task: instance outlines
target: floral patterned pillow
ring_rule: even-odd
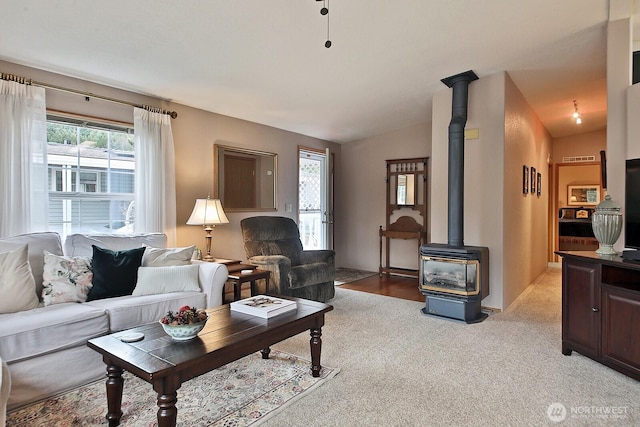
[[[42,299],[45,306],[55,304],[67,302],[85,302],[88,294],[92,286],[93,273],[91,267],[91,257],[70,257],[55,255],[44,250],[44,260],[43,283]]]

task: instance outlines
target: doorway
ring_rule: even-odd
[[[304,250],[323,249],[333,249],[333,202],[332,198],[333,176],[331,165],[331,157],[328,149],[324,151],[308,148],[298,147],[299,166],[298,171],[298,224],[300,231],[300,236]]]
[[[596,250],[598,245],[592,234],[591,224],[591,214],[596,205],[604,198],[604,191],[601,170],[601,162],[575,162],[573,163],[556,163],[555,168],[555,191],[552,205],[553,219],[553,252],[560,250]],[[590,203],[571,200],[569,189],[573,187],[583,187],[586,186],[598,189],[598,199]],[[560,213],[566,207],[566,213],[571,214],[575,208],[587,214],[583,217],[577,217]],[[559,262],[558,256],[553,254],[552,262]]]

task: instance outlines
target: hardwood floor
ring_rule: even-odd
[[[424,302],[425,298],[418,289],[418,279],[414,278],[390,275],[384,275],[380,277],[376,275],[341,285],[341,288],[354,290],[389,296],[415,301]]]
[[[376,273],[376,275],[341,285],[341,288],[354,290],[421,302],[425,302],[425,297],[418,291],[418,279],[392,275],[379,277]],[[233,301],[233,288],[230,284],[226,284],[224,302],[227,303]],[[242,298],[247,298],[251,296],[248,284],[242,288]]]

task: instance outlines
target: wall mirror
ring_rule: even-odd
[[[221,200],[225,211],[277,211],[277,154],[223,145],[214,144],[214,197]]]
[[[411,206],[415,204],[415,194],[416,190],[415,185],[415,174],[401,174],[397,176],[397,183],[396,190],[397,196],[397,205],[404,206]]]

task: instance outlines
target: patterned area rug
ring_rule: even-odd
[[[272,350],[269,360],[263,360],[258,352],[184,383],[178,391],[178,426],[189,427],[195,426],[228,427],[256,426],[294,401],[309,394],[313,390],[338,373],[340,369],[323,367],[319,378],[312,377],[310,370],[310,361],[287,353]],[[108,425],[105,418],[107,412],[105,380],[100,380],[66,393],[11,412],[7,416],[7,426],[41,426],[52,427]],[[157,426],[157,396],[149,384],[126,372],[122,406],[121,426]]]
[[[379,273],[374,272],[345,268],[337,268],[335,275],[335,285],[338,286],[343,284],[348,283],[368,277],[378,274]]]

